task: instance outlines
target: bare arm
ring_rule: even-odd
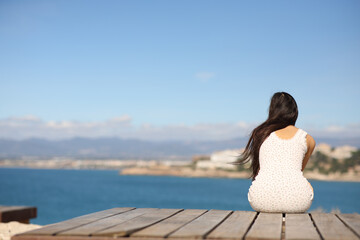
[[[307,145],[307,149],[308,149],[303,160],[301,172],[302,171],[304,170],[307,163],[311,155],[312,154],[315,147],[316,143],[312,136],[311,136],[308,134],[307,133],[306,139]]]

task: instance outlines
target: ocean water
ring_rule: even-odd
[[[162,176],[120,176],[116,170],[49,170],[10,168],[0,168],[0,205],[25,205],[36,206],[38,210],[38,217],[30,222],[43,225],[57,222],[82,215],[115,207],[139,207],[162,208],[207,209],[240,210],[252,210],[247,199],[247,193],[252,181],[248,179],[237,179],[189,178]],[[314,199],[310,211],[320,208],[327,212],[337,208],[343,213],[360,212],[360,183],[350,182],[333,182],[309,180],[315,190]]]

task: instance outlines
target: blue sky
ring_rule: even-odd
[[[298,126],[325,134],[330,129],[334,135],[346,130],[354,136],[360,136],[360,74],[360,1],[354,1],[188,1],[184,0],[170,1],[0,1],[0,124],[8,129],[0,137],[20,134],[15,122],[24,121],[37,122],[47,126],[74,126],[77,130],[81,124],[106,124],[119,119],[138,132],[145,128],[167,129],[181,126],[189,129],[206,125],[208,130],[223,124],[247,126],[245,133],[252,127],[266,119],[270,96],[277,91],[285,91],[293,95],[299,106]],[[28,125],[26,137],[38,135],[31,132]],[[102,133],[111,135],[111,129]],[[9,131],[9,126],[15,129]]]

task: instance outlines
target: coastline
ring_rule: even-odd
[[[250,175],[246,172],[229,171],[223,170],[213,170],[191,169],[190,167],[178,169],[174,168],[167,168],[163,167],[155,168],[147,168],[134,167],[130,168],[125,168],[119,171],[119,175],[138,175],[161,176],[170,176],[187,177],[191,178],[192,177],[196,177],[219,178],[248,178]]]
[[[148,161],[130,160],[79,160],[64,159],[60,160],[0,160],[0,168],[17,168],[40,169],[61,169],[84,170],[118,170],[120,175],[138,175],[161,176],[195,177],[214,178],[235,178],[250,179],[250,174],[249,170],[238,171],[234,170],[228,170],[217,168],[205,169],[196,167],[189,162],[185,161],[162,161],[152,160]],[[360,174],[352,170],[342,174],[340,172],[330,173],[327,175],[319,172],[318,170],[312,171],[305,169],[303,176],[308,180],[332,181],[360,182]]]
[[[237,171],[215,170],[191,169],[190,167],[186,168],[177,168],[159,167],[155,168],[135,167],[121,169],[119,173],[121,175],[138,175],[161,176],[169,176],[190,177],[188,178],[195,177],[220,178],[234,178],[249,179],[250,173],[246,171]],[[348,173],[342,174],[338,173],[325,175],[320,173],[316,171],[310,172],[304,172],[304,177],[309,180],[330,181],[356,182],[360,182],[360,176],[352,173]]]

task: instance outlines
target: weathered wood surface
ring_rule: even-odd
[[[245,238],[247,240],[265,239],[269,239],[274,240],[281,239],[282,227],[282,213],[262,213],[261,211],[257,217],[253,225],[250,229]]]
[[[16,221],[24,223],[29,223],[30,218],[36,218],[37,214],[37,208],[32,206],[0,206],[0,222],[5,222]]]
[[[48,225],[42,228],[27,232],[28,235],[55,235],[64,231],[65,231],[94,222],[98,222],[100,220],[114,215],[123,213],[133,209],[135,208],[113,208],[115,209],[111,209],[86,215],[75,218],[69,220],[54,224]]]
[[[105,218],[101,219],[98,221],[92,222],[88,224],[83,225],[58,233],[58,235],[65,235],[69,236],[74,235],[80,235],[89,236],[94,234],[104,229],[113,227],[129,220],[135,218],[144,214],[148,212],[155,211],[158,209],[142,208],[138,208],[140,209],[135,209],[132,211],[127,211],[121,214],[112,215],[112,216]]]
[[[263,213],[248,211],[210,210],[190,209],[169,209],[147,208],[129,208],[115,208],[82,216],[58,223],[45,226],[39,229],[13,236],[11,240],[111,240],[115,238],[125,240],[138,240],[147,239],[151,240],[172,239],[217,239],[222,240],[247,239],[304,239],[308,240],[331,239],[345,240],[350,239],[360,239],[360,214],[352,214],[312,213],[297,214]]]
[[[323,213],[315,213],[311,214],[314,222],[324,240],[342,239],[343,240],[358,239],[354,232],[345,225],[343,223],[335,214],[327,213],[329,214]]]
[[[205,238],[203,237],[218,225],[231,213],[231,211],[215,210],[210,210],[196,219],[188,223],[183,227],[173,233],[168,237],[173,238]]]
[[[163,221],[144,229],[134,233],[132,236],[141,237],[156,237],[163,238],[167,237],[172,233],[179,229],[188,223],[199,217],[207,211],[208,210],[206,210],[187,209],[177,214],[173,217],[167,219]]]
[[[245,234],[254,220],[257,214],[256,212],[244,211],[234,211],[226,220],[207,236],[208,239],[217,239],[221,238],[238,239],[242,239],[242,238]]]
[[[360,214],[356,213],[357,214],[337,214],[338,217],[358,235],[356,236],[360,236]]]
[[[307,214],[286,214],[285,219],[285,239],[290,240],[294,240],[301,239],[305,240],[310,239],[316,239],[320,240],[321,239],[309,215]],[[306,229],[306,231],[303,230]]]
[[[144,228],[154,224],[168,218],[181,211],[183,210],[181,209],[156,209],[156,210],[148,212],[143,215],[129,220],[122,223],[106,229],[99,231],[93,235],[108,236],[113,237],[124,236],[128,235],[136,231]]]

